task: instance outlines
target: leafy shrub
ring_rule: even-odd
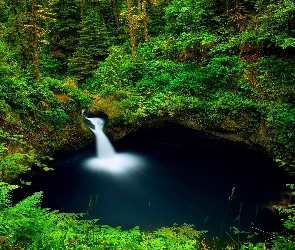
[[[18,187],[0,182],[0,248],[3,249],[100,249],[140,249],[144,250],[148,249],[152,250],[157,249],[201,249],[202,244],[200,238],[206,231],[196,231],[192,225],[185,224],[182,226],[175,225],[171,227],[164,227],[152,232],[147,232],[141,231],[138,227],[125,231],[119,227],[115,228],[105,225],[100,225],[96,224],[97,220],[82,220],[82,214],[66,214],[55,211],[50,212],[49,209],[41,208],[40,204],[42,195],[42,192],[38,192],[20,202],[15,205],[12,205],[10,191]]]
[[[0,182],[2,193],[4,196],[4,202],[0,206],[0,233],[6,246],[9,246],[10,250],[14,246],[23,247],[24,245],[29,246],[33,244],[35,235],[43,231],[44,223],[44,214],[46,211],[45,209],[41,209],[39,205],[42,193],[40,192],[33,195],[18,203],[14,206],[7,206],[7,199],[8,199],[7,195],[9,190],[16,187],[8,187],[4,182]]]
[[[121,89],[127,88],[133,85],[133,80],[138,78],[138,73],[136,65],[132,63],[131,56],[126,54],[123,49],[115,46],[110,48],[110,54],[107,59],[103,62],[99,63],[99,67],[94,73],[94,77],[90,79],[87,83],[82,86],[86,90],[94,92],[99,92],[105,96],[110,95],[120,88]]]
[[[293,0],[284,0],[282,1],[271,1],[263,7],[260,7],[261,11],[256,18],[256,22],[255,25],[257,25],[255,30],[256,36],[258,41],[262,41],[275,44],[283,48],[291,47],[295,47],[294,30],[294,23],[295,21],[294,16],[295,6]],[[259,25],[256,24],[259,22]]]
[[[28,146],[24,140],[22,135],[11,135],[7,132],[0,129],[0,181],[10,181],[14,179],[21,174],[31,170],[31,166],[34,164],[37,166],[41,167],[45,170],[51,170],[47,166],[39,161],[46,159],[52,159],[48,157],[43,157],[40,159],[39,158],[36,152],[32,147]],[[17,149],[15,152],[9,152],[6,146],[9,143],[12,148],[12,146]],[[23,147],[27,147],[26,152],[23,152]]]
[[[294,129],[295,125],[295,106],[288,104],[282,104],[278,105],[274,105],[272,109],[271,109],[267,118],[268,126],[274,130],[272,139],[271,137],[272,145],[271,150],[274,155],[276,160],[279,164],[289,168],[295,167],[295,161],[293,155],[289,152],[293,152],[295,148],[295,133]]]
[[[165,17],[167,25],[167,31],[172,33],[179,34],[183,32],[189,32],[193,31],[196,32],[201,29],[199,28],[204,25],[204,22],[206,18],[210,13],[209,9],[206,9],[208,2],[206,1],[193,1],[179,0],[175,0],[166,8]]]

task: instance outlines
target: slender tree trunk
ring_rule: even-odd
[[[132,12],[131,0],[127,0],[128,6],[128,15],[129,23],[130,35],[132,51],[132,55],[133,61],[135,60],[136,56],[136,43],[134,29],[134,22]]]
[[[24,12],[26,16],[28,13],[28,7],[25,1],[23,8],[24,8]]]
[[[37,31],[36,8],[36,0],[32,0],[32,36],[33,54],[33,61],[34,71],[34,75],[37,81],[41,80],[40,79],[39,74],[39,66],[38,49]]]
[[[145,40],[147,43],[149,39],[148,34],[148,27],[147,22],[148,20],[146,6],[146,0],[143,0],[142,4],[143,16],[144,32]]]
[[[118,13],[118,4],[117,0],[113,0],[113,5],[114,15],[116,23],[116,27],[118,31],[119,30],[119,26]]]
[[[138,0],[137,3],[138,12],[139,11],[141,11],[141,0]]]

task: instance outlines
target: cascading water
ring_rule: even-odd
[[[96,144],[96,155],[99,159],[110,158],[108,157],[113,157],[117,154],[116,153],[111,143],[107,137],[103,132],[102,129],[103,129],[104,121],[100,118],[87,118],[94,126],[94,128],[89,127],[93,132],[95,136]]]
[[[97,170],[103,170],[109,172],[115,173],[119,172],[122,173],[135,167],[139,166],[142,159],[135,155],[128,153],[122,153],[118,154],[107,137],[102,130],[104,125],[104,120],[100,118],[88,118],[85,114],[85,110],[82,110],[82,116],[83,120],[86,126],[91,129],[95,136],[96,152],[96,156],[86,160],[84,166],[90,169]]]

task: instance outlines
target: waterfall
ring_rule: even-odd
[[[107,137],[102,130],[103,128],[104,122],[105,121],[100,118],[87,118],[94,126],[94,128],[90,128],[93,132],[95,136],[96,150],[96,156],[100,159],[108,158],[110,157],[114,157],[116,153],[111,143]]]
[[[82,117],[85,124],[85,125],[91,129],[95,136],[96,152],[96,154],[97,158],[102,159],[106,158],[113,157],[117,154],[116,153],[111,143],[107,137],[102,130],[104,124],[104,120],[100,118],[88,118],[85,114],[85,110],[83,110],[82,113]]]
[[[105,171],[114,174],[120,173],[120,176],[125,173],[126,174],[132,170],[138,169],[142,164],[142,158],[136,155],[127,152],[123,153],[116,153],[116,152],[111,143],[103,131],[104,120],[100,118],[89,118],[84,114],[85,110],[82,110],[82,117],[85,125],[90,129],[91,129],[95,136],[96,156],[85,160],[84,165],[87,169],[97,171]]]

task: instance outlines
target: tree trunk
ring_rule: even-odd
[[[148,42],[149,38],[148,37],[148,27],[147,22],[148,20],[146,8],[146,0],[143,0],[142,5],[143,14],[143,18],[144,30],[145,42]]]
[[[136,43],[134,31],[134,22],[132,12],[131,0],[127,0],[128,6],[128,15],[129,23],[130,35],[132,51],[132,55],[133,61],[135,60],[136,56]]]
[[[40,80],[39,73],[39,66],[38,49],[37,31],[36,8],[36,0],[32,0],[32,37],[33,53],[33,57],[34,75],[36,80],[38,81]]]
[[[119,26],[118,13],[118,4],[117,0],[113,0],[113,5],[114,15],[116,23],[116,27],[118,31],[119,30]]]
[[[141,0],[138,0],[137,3],[138,12],[139,11],[141,11]]]

